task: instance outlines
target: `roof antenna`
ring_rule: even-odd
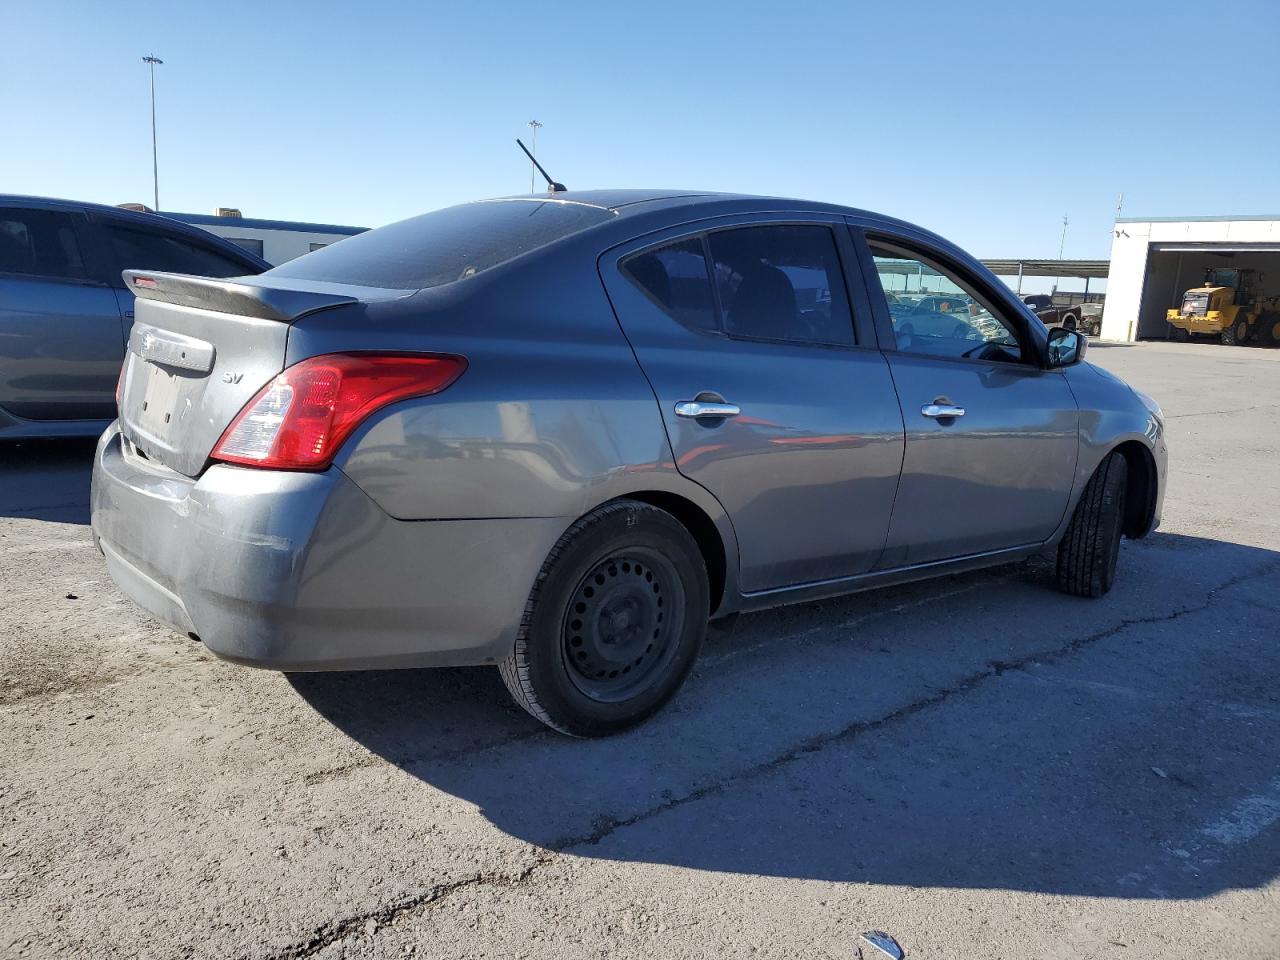
[[[534,157],[518,137],[516,142],[547,182],[549,193],[566,192],[567,188],[562,184],[552,180],[543,168]]]

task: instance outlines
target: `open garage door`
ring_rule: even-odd
[[[1172,330],[1166,319],[1166,310],[1180,306],[1185,291],[1202,285],[1209,269],[1256,270],[1258,295],[1264,297],[1280,297],[1280,243],[1247,243],[1209,242],[1205,243],[1153,243],[1149,248],[1147,267],[1137,326],[1137,339],[1170,339]]]

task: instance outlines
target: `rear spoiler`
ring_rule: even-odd
[[[358,302],[357,298],[346,295],[275,288],[248,283],[178,274],[137,270],[124,270],[123,277],[127,288],[137,297],[241,316],[291,323],[309,313]]]

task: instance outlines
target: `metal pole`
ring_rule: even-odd
[[[1063,228],[1060,242],[1059,261],[1063,260],[1065,247],[1065,238],[1068,222],[1068,218],[1064,213],[1063,222]],[[1055,295],[1057,294],[1060,277],[1056,276],[1053,289]]]
[[[159,212],[158,191],[158,162],[156,122],[155,88],[154,71],[155,65],[162,65],[164,61],[152,55],[143,56],[142,61],[148,64],[150,72],[151,112],[151,118],[153,149],[153,209]]]
[[[531,154],[536,158],[536,142],[537,130],[543,125],[535,119],[527,122],[532,131],[531,146]],[[535,184],[536,186],[535,175],[536,171],[535,166],[531,161],[531,181],[530,190],[531,194],[536,193]]]
[[[1018,262],[1018,273],[1017,292],[1020,297],[1021,293],[1024,273],[1024,263],[1021,261]]]

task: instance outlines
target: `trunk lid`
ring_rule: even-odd
[[[221,434],[250,399],[285,367],[290,325],[312,312],[353,306],[363,301],[407,296],[413,292],[279,279],[268,285],[250,277],[229,281],[141,271],[125,271],[125,283],[137,296],[134,322],[122,372],[119,417],[123,436],[147,459],[191,478],[200,474]]]

